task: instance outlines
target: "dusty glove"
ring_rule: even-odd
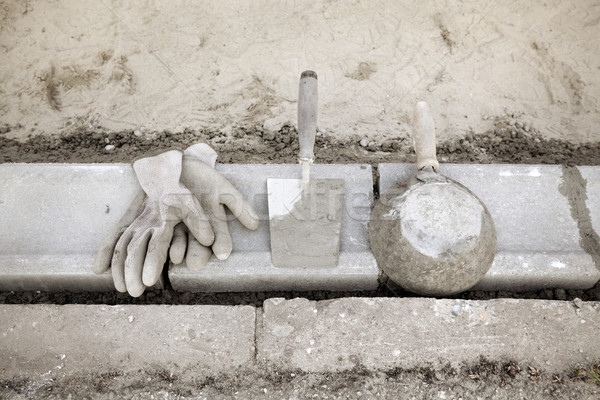
[[[182,164],[182,152],[174,150],[159,155],[134,161],[133,167],[139,182],[147,196],[139,206],[139,195],[119,224],[118,229],[107,240],[107,244],[119,231],[123,231],[114,248],[111,265],[115,288],[121,292],[128,292],[133,296],[140,296],[147,286],[153,286],[159,278],[163,268],[176,225],[182,221],[199,243],[209,247],[214,241],[214,233],[198,201],[186,187],[180,183]],[[106,254],[111,245],[106,244],[102,247],[96,257],[94,272],[100,273],[106,270]],[[126,229],[122,230],[123,226],[133,214],[136,208],[140,212]]]
[[[134,297],[142,294],[145,287],[154,284],[159,277],[166,258],[165,243],[171,240],[170,256],[173,263],[178,264],[185,258],[188,267],[194,269],[203,268],[213,251],[220,260],[228,257],[232,249],[224,205],[228,207],[244,226],[253,230],[258,227],[259,221],[255,212],[233,185],[214,169],[217,154],[207,144],[198,144],[186,149],[183,163],[186,167],[186,181],[194,188],[194,192],[201,200],[200,208],[196,208],[197,199],[186,190],[186,186],[182,184],[174,188],[174,177],[178,169],[182,182],[184,177],[181,173],[181,165],[173,152],[164,153],[159,156],[136,161],[134,168],[144,191],[137,196],[114,230],[105,241],[96,255],[93,269],[96,274],[104,273],[112,263],[112,270],[115,287],[122,292],[129,291]],[[168,217],[162,226],[152,228],[150,233],[143,228],[154,224],[161,209],[151,197],[161,196],[167,186],[171,187],[162,208],[178,214],[178,200],[192,198],[193,209],[197,209],[202,221],[201,233],[190,235],[196,229],[188,225],[189,220]],[[155,249],[150,247],[144,235],[156,236],[160,234],[160,246]],[[147,245],[151,257],[144,263],[144,250],[137,247]],[[160,169],[154,172],[157,179],[153,179],[148,173],[151,169]],[[183,209],[189,206],[189,201],[184,201]],[[204,206],[210,212],[202,214]],[[210,224],[210,232],[207,228],[206,218]],[[170,231],[172,239],[168,239]]]
[[[216,152],[206,144],[197,144],[186,149],[183,159],[183,169],[180,181],[198,198],[214,232],[215,238],[212,248],[203,245],[194,239],[193,235],[189,235],[184,225],[180,224],[176,227],[170,250],[170,259],[175,264],[181,263],[185,257],[187,266],[192,269],[200,269],[205,265],[213,252],[219,260],[227,259],[233,249],[227,221],[226,206],[239,221],[247,228],[251,230],[257,229],[259,225],[258,217],[249,203],[245,200],[243,196],[230,182],[214,169],[217,156]]]

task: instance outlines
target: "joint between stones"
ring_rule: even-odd
[[[577,222],[580,238],[580,246],[592,257],[595,267],[600,270],[600,236],[594,231],[591,220],[590,212],[586,204],[587,196],[587,183],[577,168],[563,165],[562,167],[563,173],[562,178],[562,182],[559,187],[560,193],[566,197],[569,203],[572,218]]]

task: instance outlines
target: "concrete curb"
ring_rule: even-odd
[[[97,275],[91,271],[95,254],[107,234],[117,223],[141,189],[129,164],[1,164],[0,170],[0,219],[4,222],[0,228],[0,290],[87,291],[109,291],[114,290],[111,274]],[[153,288],[163,288],[165,281],[161,279]]]
[[[58,291],[115,290],[110,274],[99,276],[91,272],[94,255],[104,238],[117,223],[141,188],[129,164],[1,164],[0,169],[0,218],[3,222],[0,232],[0,290],[33,290]]]
[[[550,371],[564,371],[569,365],[596,360],[600,355],[600,303],[575,303],[567,302],[504,299],[483,301],[420,299],[358,298],[346,298],[337,300],[315,302],[304,299],[270,299],[264,302],[264,312],[259,322],[257,334],[257,359],[277,368],[320,372],[346,370],[359,366],[374,369],[411,368],[417,366],[439,368],[449,364],[455,368],[478,361],[481,355],[493,360],[512,360],[538,366]]]
[[[231,221],[230,228],[234,252],[228,260],[220,261],[213,256],[205,268],[199,271],[191,271],[184,264],[170,267],[169,279],[174,289],[180,291],[205,292],[259,291],[280,290],[375,290],[378,286],[379,269],[368,244],[368,223],[373,200],[373,188],[372,171],[370,165],[324,165],[316,164],[311,167],[311,175],[315,178],[344,178],[346,190],[342,218],[342,233],[339,265],[335,268],[276,268],[271,261],[268,208],[267,177],[301,179],[301,169],[299,165],[218,165],[217,169],[233,183],[251,202],[261,220],[259,228],[252,233],[235,221]]]
[[[0,290],[89,291],[113,290],[110,274],[94,275],[90,270],[95,252],[110,229],[116,224],[140,189],[129,164],[1,164],[0,172],[0,218],[4,223],[0,228]],[[580,167],[566,170],[558,166],[489,165],[442,165],[442,172],[470,187],[487,205],[495,221],[499,237],[499,250],[493,267],[475,289],[523,291],[546,288],[585,289],[592,287],[600,278],[598,252],[599,241],[597,233],[600,223],[600,167]],[[298,165],[217,165],[218,169],[251,201],[263,220],[258,231],[248,232],[235,221],[230,224],[235,253],[224,263],[213,258],[203,271],[191,271],[183,266],[170,266],[169,277],[174,289],[183,291],[348,290],[372,290],[378,286],[379,272],[368,243],[367,227],[372,201],[372,173],[369,165],[314,165],[314,177],[345,178],[347,190],[340,267],[331,270],[279,269],[270,263],[266,182],[267,177],[301,177]],[[414,173],[414,166],[406,164],[381,164],[379,186],[381,191]]]
[[[511,360],[541,368],[548,372],[561,372],[578,363],[587,364],[600,358],[600,303],[501,299],[488,301],[440,300],[425,298],[346,298],[319,302],[302,299],[268,299],[262,308],[247,306],[170,306],[0,305],[0,348],[4,349],[0,362],[0,378],[27,376],[37,379],[50,379],[74,373],[102,373],[106,371],[136,371],[147,368],[173,369],[199,368],[210,376],[238,368],[272,368],[278,371],[343,371],[358,367],[376,370],[400,368],[452,366],[459,369],[464,363],[478,362],[480,355],[495,361]]]
[[[41,374],[49,377],[77,372],[98,372],[117,369],[130,371],[155,365],[171,368],[201,367],[212,373],[225,372],[232,368],[252,363],[254,359],[255,309],[250,306],[124,306],[74,305],[61,306],[51,305],[0,305],[0,347],[4,353],[0,360],[0,376]]]
[[[494,220],[498,237],[498,252],[491,269],[473,289],[488,290],[532,291],[547,288],[588,289],[600,280],[600,272],[592,255],[581,246],[582,234],[572,211],[575,200],[567,192],[578,188],[566,188],[562,166],[545,165],[498,165],[442,164],[439,169],[441,173],[463,184],[473,191],[486,205]],[[378,168],[379,175],[378,190],[383,193],[394,184],[401,182],[415,174],[416,168],[414,164],[380,164]],[[596,219],[600,219],[600,206],[597,202],[600,183],[600,167],[585,167],[585,172],[588,184],[592,191],[588,196],[588,209]],[[578,182],[569,182],[576,187]],[[585,186],[580,188],[585,194]]]

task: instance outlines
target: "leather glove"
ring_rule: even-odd
[[[256,214],[240,193],[221,175],[214,168],[217,155],[207,144],[198,144],[187,149],[181,164],[181,153],[177,151],[167,152],[155,157],[139,160],[134,163],[134,169],[145,192],[137,196],[114,230],[105,241],[96,255],[93,271],[99,274],[105,272],[112,263],[113,279],[117,290],[121,292],[127,291],[133,296],[141,296],[146,286],[151,286],[159,279],[166,257],[169,241],[171,245],[170,256],[174,264],[181,263],[185,257],[187,265],[193,269],[203,268],[214,250],[219,259],[226,259],[231,251],[231,243],[224,206],[228,207],[245,227],[255,230],[260,223]],[[186,165],[186,182],[195,188],[193,194],[182,184],[174,185],[176,175],[184,178],[181,172],[182,163]],[[162,210],[164,225],[156,221]],[[163,199],[163,205],[156,202],[157,197]],[[146,252],[150,257],[143,261]],[[210,210],[207,216],[203,209]],[[199,195],[200,203],[194,195]],[[157,239],[151,241],[150,236]]]
[[[146,286],[153,286],[160,277],[173,235],[174,227],[182,221],[199,243],[208,246],[214,242],[214,233],[198,201],[187,188],[180,183],[182,164],[182,151],[172,150],[153,157],[144,158],[133,162],[133,168],[146,197],[139,205],[139,196],[134,201],[119,224],[118,229],[107,239],[112,241],[122,231],[114,247],[111,265],[115,288],[121,292],[128,292],[135,297],[140,296],[144,291]],[[100,274],[107,269],[107,255],[110,244],[105,243],[97,254],[93,271]],[[123,229],[125,224],[134,214],[136,207],[139,212],[134,220]]]
[[[232,250],[232,244],[228,226],[228,219],[225,209],[225,205],[243,226],[251,230],[256,230],[259,225],[259,219],[252,207],[243,196],[230,182],[214,169],[217,156],[216,152],[206,144],[197,144],[188,148],[184,153],[181,181],[199,200],[203,210],[207,216],[216,238],[211,248],[200,243],[191,235],[183,224],[176,226],[170,250],[170,259],[175,264],[180,264],[185,257],[187,266],[191,269],[200,269],[205,266],[213,252],[220,261],[228,258]]]

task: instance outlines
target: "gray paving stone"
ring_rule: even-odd
[[[114,290],[110,272],[100,276],[90,272],[95,252],[100,246],[106,235],[122,216],[140,188],[129,164],[1,164],[0,169],[0,253],[0,290],[34,290],[55,291]]]
[[[264,314],[257,322],[257,361],[282,370],[325,371],[347,370],[357,366],[373,369],[409,368],[430,366],[443,367],[448,363],[457,369],[465,363],[477,362],[481,356],[494,360],[511,360],[544,368],[546,372],[563,371],[571,365],[596,360],[600,357],[600,302],[579,303],[579,307],[570,302],[504,299],[485,301],[415,298],[347,298],[318,302],[301,299],[270,299],[264,302]]]
[[[179,291],[218,292],[282,290],[369,290],[377,288],[379,271],[368,243],[368,224],[372,202],[372,190],[373,184],[371,167],[367,165],[323,165],[317,164],[312,166],[311,175],[315,178],[340,178],[345,180],[346,189],[344,213],[342,219],[342,234],[340,260],[337,268],[324,269],[320,268],[276,268],[271,261],[266,178],[301,178],[301,170],[299,165],[217,165],[217,169],[233,183],[249,200],[262,220],[259,229],[252,233],[235,221],[230,222],[230,229],[234,251],[228,260],[220,261],[213,257],[205,268],[199,271],[191,271],[183,264],[179,266],[170,265],[169,278],[174,289]]]
[[[600,273],[594,265],[592,257],[580,247],[577,223],[571,216],[568,199],[559,192],[559,186],[562,182],[562,167],[545,165],[474,165],[440,164],[441,173],[469,187],[486,205],[494,220],[498,236],[498,253],[488,273],[474,289],[526,291],[557,287],[576,289],[586,289],[592,287],[600,278]],[[380,179],[378,184],[381,194],[396,182],[403,181],[416,172],[413,164],[380,164],[378,168]]]
[[[0,168],[0,218],[4,223],[0,228],[0,290],[89,291],[114,290],[110,273],[98,276],[91,272],[94,255],[105,236],[121,217],[140,188],[129,164],[2,164]],[[277,269],[271,263],[266,184],[267,177],[283,177],[298,178],[301,172],[298,165],[217,165],[218,169],[251,201],[262,220],[260,228],[254,232],[247,231],[236,220],[230,223],[234,252],[228,261],[214,259],[201,271],[191,271],[184,267],[170,268],[170,278],[174,289],[186,291],[341,290],[365,290],[377,288],[379,271],[368,245],[367,225],[372,203],[372,175],[370,166],[358,165],[315,165],[312,172],[315,177],[344,177],[348,189],[343,224],[340,263],[338,268],[326,270],[290,269]]]
[[[135,195],[140,190],[129,164],[2,164],[0,168],[0,252],[0,290],[114,290],[110,273],[99,277],[90,272],[94,254],[106,234],[122,215]],[[535,290],[548,287],[590,288],[600,277],[591,257],[580,246],[577,225],[570,214],[567,198],[557,191],[562,178],[561,166],[472,165],[442,165],[442,172],[470,187],[487,205],[494,218],[499,238],[499,252],[492,268],[476,288],[484,290]],[[368,290],[376,287],[379,271],[369,249],[367,227],[372,202],[371,167],[362,165],[314,165],[313,176],[325,178],[343,177],[349,190],[342,228],[343,234],[339,267],[331,270],[277,269],[270,262],[266,181],[268,177],[300,177],[299,167],[292,165],[219,165],[218,169],[236,185],[253,203],[262,220],[258,231],[248,232],[235,221],[230,222],[235,253],[225,262],[213,259],[203,271],[171,266],[169,274],[175,290],[198,291],[328,290]],[[598,167],[581,167],[580,171],[588,183],[587,205],[596,232],[599,224]],[[379,168],[381,189],[414,173],[414,165],[382,164]]]
[[[255,351],[255,308],[250,306],[163,306],[155,305],[133,306],[69,305],[0,305],[0,346],[2,353],[0,360],[0,377],[6,378],[19,375],[30,376],[37,374],[48,379],[73,373],[98,373],[111,370],[136,370],[156,366],[171,368],[204,367],[212,373],[225,372],[235,367],[253,362]]]

